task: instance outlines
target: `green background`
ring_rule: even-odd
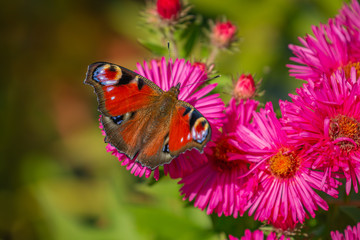
[[[97,102],[92,88],[83,84],[87,66],[96,61],[110,61],[134,70],[136,63],[155,57],[138,43],[137,39],[146,37],[149,33],[139,26],[140,12],[146,6],[143,1],[108,0],[104,1],[72,1],[19,0],[0,2],[1,33],[0,37],[1,65],[0,107],[1,111],[0,174],[0,239],[203,239],[224,239],[230,233],[240,237],[246,228],[256,229],[262,223],[254,222],[251,217],[240,218],[209,216],[182,199],[178,191],[180,187],[175,180],[164,177],[158,183],[133,176],[110,154],[105,151],[105,145],[98,126]],[[232,53],[222,52],[216,62],[216,71],[224,77],[217,79],[223,99],[228,100],[230,96],[230,76],[236,77],[243,73],[254,73],[256,80],[263,79],[261,89],[267,91],[261,101],[272,101],[277,108],[279,99],[288,99],[287,95],[301,85],[301,81],[289,77],[286,65],[291,54],[287,46],[291,43],[299,44],[297,37],[311,32],[311,27],[334,16],[342,5],[342,1],[261,0],[229,0],[219,1],[193,0],[191,14],[203,14],[199,25],[207,26],[208,19],[226,17],[238,26],[239,51]],[[359,219],[360,213],[357,201],[341,198],[329,200],[330,212],[319,211],[316,219],[309,220],[303,230],[312,236],[328,238],[330,229],[343,229],[348,224],[354,225]],[[196,55],[188,59],[197,59]]]

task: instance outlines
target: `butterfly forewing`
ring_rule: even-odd
[[[153,100],[155,98],[164,92],[155,84],[149,80],[123,67],[109,63],[100,62],[89,65],[87,76],[84,82],[93,86],[98,97],[99,109],[101,113],[110,116],[120,116],[148,106]]]
[[[186,150],[194,147],[201,151],[206,144],[211,138],[211,129],[210,125],[204,116],[198,111],[194,107],[187,103],[182,101],[178,101],[175,108],[174,113],[171,119],[171,126],[178,126],[175,128],[170,128],[169,139],[169,149],[171,154],[175,156]]]

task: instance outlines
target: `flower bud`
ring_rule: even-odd
[[[199,62],[194,62],[193,65],[194,67],[198,68],[204,72],[207,72],[207,68],[205,63]]]
[[[225,48],[229,47],[231,43],[235,40],[235,34],[237,29],[235,25],[234,25],[229,21],[225,22],[217,22],[213,28],[211,38],[212,43],[220,48]]]
[[[178,0],[158,0],[157,3],[157,12],[160,16],[162,19],[173,20],[177,19],[179,17],[179,13],[181,9],[180,1]]]
[[[207,78],[208,70],[206,64],[202,62],[194,62],[192,65],[196,68],[200,69],[206,76]]]
[[[242,74],[239,78],[235,86],[233,93],[234,97],[239,101],[242,99],[247,99],[252,98],[255,94],[256,90],[256,86],[253,78],[251,74],[245,75],[247,74]]]

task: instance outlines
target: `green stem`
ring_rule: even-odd
[[[209,66],[214,63],[216,57],[219,52],[219,48],[217,47],[213,47],[211,52],[207,60],[206,65]]]

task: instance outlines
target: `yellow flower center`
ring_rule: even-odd
[[[329,129],[329,134],[330,138],[334,141],[338,140],[337,144],[342,150],[347,151],[355,150],[359,145],[360,141],[360,124],[356,119],[343,115],[339,115],[332,119],[331,118]]]
[[[293,151],[289,151],[289,149],[285,148],[283,148],[275,155],[270,158],[269,161],[270,170],[274,176],[278,177],[279,178],[290,178],[294,176],[299,168],[300,164],[300,160],[297,156],[297,154]]]
[[[359,77],[360,75],[360,62],[349,62],[348,64],[340,67],[340,68],[344,70],[346,78],[349,78],[350,77],[351,69],[353,66],[356,70],[356,76]]]

